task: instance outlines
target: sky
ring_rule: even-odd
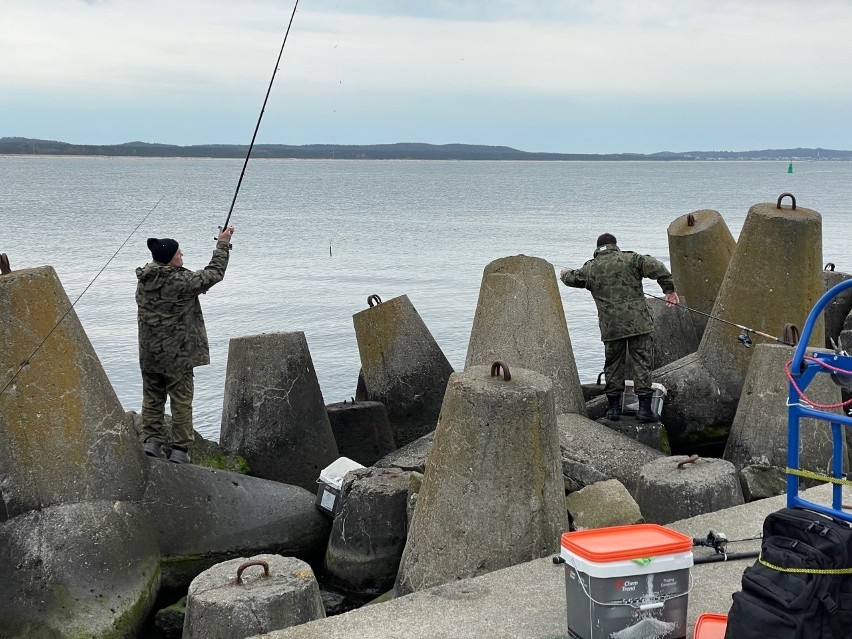
[[[257,134],[257,144],[378,144],[407,142],[503,145],[526,151],[574,153],[644,153],[808,147],[852,150],[852,36],[852,0],[300,0]],[[0,134],[84,144],[113,144],[134,141],[174,144],[247,144],[252,140],[295,0],[0,0]]]

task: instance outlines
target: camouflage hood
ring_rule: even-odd
[[[194,272],[185,268],[153,262],[136,269],[137,283],[136,299],[138,310],[138,325],[140,368],[147,372],[173,372],[189,369],[209,363],[209,346],[201,307],[198,296],[223,279],[227,265],[229,255],[226,243],[219,242],[210,263],[204,269]]]

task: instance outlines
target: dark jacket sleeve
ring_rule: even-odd
[[[587,288],[588,278],[587,269],[588,261],[584,266],[579,269],[570,269],[560,278],[563,283],[564,284],[570,287],[579,288]]]
[[[675,292],[675,287],[672,274],[668,270],[662,262],[648,255],[643,255],[637,254],[636,257],[638,270],[643,277],[656,280],[660,286],[664,294]]]
[[[229,244],[225,242],[218,242],[210,262],[205,268],[197,271],[186,271],[180,279],[178,286],[182,295],[194,296],[205,292],[214,285],[223,280],[229,259]]]

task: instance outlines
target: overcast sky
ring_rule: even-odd
[[[358,144],[410,142],[504,145],[528,151],[600,153],[816,147],[852,150],[852,35],[852,0],[301,0],[258,134],[257,143],[308,144]],[[174,144],[249,143],[293,7],[293,0],[0,0],[0,136],[19,136],[103,145],[137,140]]]

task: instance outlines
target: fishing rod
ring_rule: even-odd
[[[76,305],[107,267],[123,248],[159,205],[166,196],[161,196],[160,198],[139,223],[89,283],[42,340],[24,361],[2,389],[0,391],[0,395],[10,388],[15,380],[58,327],[72,311]]]
[[[232,214],[251,154],[265,110],[266,106],[274,81],[294,18],[298,4],[298,0],[296,0],[290,18],[272,75],[267,90],[256,125],[238,181],[234,195],[225,221],[223,225],[220,229],[227,228]]]
[[[752,341],[747,334],[752,333],[784,345],[791,346],[797,346],[795,344],[752,328],[747,327],[716,316],[703,312],[680,303],[669,302],[663,298],[650,293],[644,292],[646,296],[663,301],[670,305],[677,306],[717,321],[731,325],[743,331],[738,337],[739,341],[748,348],[752,345]]]
[[[727,550],[727,544],[734,543],[752,541],[762,539],[762,535],[756,535],[752,537],[743,539],[729,540],[725,534],[710,530],[708,534],[705,538],[693,538],[693,547],[706,547],[714,549],[715,554],[695,557],[692,563],[697,564],[721,562],[742,559],[758,558],[760,551],[749,551],[730,553]]]

